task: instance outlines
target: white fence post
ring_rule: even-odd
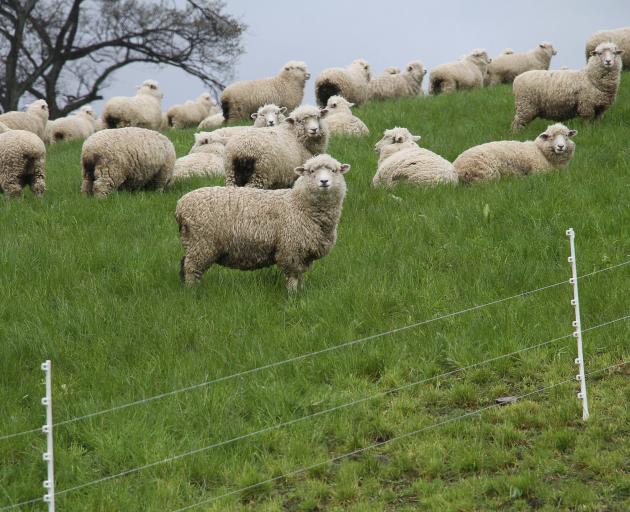
[[[579,372],[576,376],[576,380],[580,381],[580,390],[578,397],[582,403],[583,415],[582,417],[585,422],[589,417],[589,413],[587,392],[584,367],[583,343],[579,302],[578,282],[576,262],[575,241],[575,233],[573,228],[569,228],[565,233],[569,237],[571,254],[568,259],[572,269],[572,276],[569,282],[573,287],[573,298],[570,303],[574,306],[575,314],[575,319],[572,324],[575,329],[573,335],[577,341],[577,350],[578,356],[574,361],[579,367]]]
[[[40,366],[45,373],[46,395],[42,400],[42,404],[46,407],[46,423],[42,428],[42,432],[47,435],[47,446],[46,451],[43,455],[43,460],[47,462],[47,479],[42,483],[46,491],[43,497],[43,501],[48,503],[48,512],[55,512],[55,493],[54,470],[53,445],[53,427],[52,404],[52,368],[51,361],[49,359]]]

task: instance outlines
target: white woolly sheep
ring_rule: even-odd
[[[195,133],[195,142],[188,155],[177,159],[175,163],[172,181],[176,181],[185,178],[201,176],[202,177],[213,177],[224,176],[225,172],[225,145],[228,139],[211,132]]]
[[[97,131],[97,119],[95,111],[90,105],[82,106],[80,111],[76,114],[61,118],[48,122],[46,130],[47,140],[52,143],[80,139],[85,139]]]
[[[413,61],[408,64],[404,72],[399,74],[387,74],[376,77],[370,81],[369,88],[370,99],[379,100],[411,96],[423,96],[422,83],[423,79],[427,72],[421,61]]]
[[[586,66],[580,70],[529,71],[520,75],[514,80],[513,89],[516,111],[511,130],[516,132],[537,117],[559,121],[570,119],[577,116],[591,120],[599,120],[616,99],[622,66],[621,59],[622,51],[613,43],[601,43],[594,51]]]
[[[201,121],[197,127],[198,130],[210,131],[220,127],[225,123],[225,120],[222,113],[215,113],[208,116]]]
[[[586,43],[586,60],[588,61],[593,52],[599,44],[607,42],[614,42],[620,50],[623,50],[622,58],[623,68],[625,70],[630,70],[630,27],[616,29],[599,31],[593,34]]]
[[[373,186],[379,186],[392,187],[398,183],[405,182],[421,185],[434,185],[450,183],[457,183],[458,179],[454,167],[449,161],[434,153],[417,145],[420,136],[414,136],[405,128],[396,127],[389,130],[385,130],[383,138],[375,145],[375,149],[379,154],[378,168],[373,179]]]
[[[384,67],[383,74],[386,75],[392,75],[399,74],[401,71],[399,67],[395,66],[389,66],[385,68]]]
[[[161,103],[163,95],[158,83],[153,80],[145,80],[137,90],[136,96],[130,97],[126,97],[120,96],[111,98],[105,105],[102,115],[103,120],[107,128],[136,127],[158,130],[162,127],[162,118]]]
[[[299,176],[292,189],[276,190],[262,190],[227,187],[210,187],[198,189],[183,196],[177,203],[176,214],[182,244],[185,254],[180,263],[180,279],[190,286],[198,283],[205,271],[214,263],[233,269],[250,270],[276,265],[286,277],[286,288],[291,292],[296,290],[313,262],[326,256],[335,245],[337,228],[347,187],[342,175],[351,169],[349,165],[340,163],[328,155],[323,154],[310,159],[293,171]]]
[[[550,42],[541,42],[537,47],[525,53],[516,53],[502,54],[496,57],[488,66],[486,84],[493,85],[504,83],[512,83],[516,76],[530,70],[548,70],[552,56],[558,54]]]
[[[493,61],[488,56],[486,51],[482,49],[476,49],[466,56],[455,62],[439,65],[431,71],[429,79],[429,94],[447,93],[459,90],[478,88],[483,87],[484,82],[487,72],[487,66]]]
[[[291,61],[286,63],[278,75],[266,79],[241,81],[230,85],[221,93],[221,105],[224,119],[228,121],[235,120],[246,120],[262,105],[270,103],[285,107],[289,110],[295,109],[302,101],[305,83],[310,77],[305,63],[301,61]]]
[[[550,126],[533,141],[497,141],[475,146],[463,152],[453,163],[461,181],[467,183],[496,179],[505,176],[524,176],[566,167],[572,158],[575,150],[575,143],[569,139],[577,134],[576,130],[571,130],[562,124],[558,123]]]
[[[351,109],[354,105],[340,96],[336,95],[329,98],[326,107],[328,111],[326,119],[330,135],[337,134],[364,136],[369,135],[369,130],[363,122],[352,114]]]
[[[296,178],[293,170],[310,158],[326,151],[329,134],[327,124],[323,119],[328,111],[311,106],[300,106],[292,112],[280,126],[261,129],[250,129],[231,138],[226,147],[226,184],[259,188],[274,188],[291,187]]]
[[[6,197],[18,197],[26,185],[30,187],[34,195],[41,197],[45,191],[45,166],[46,150],[42,139],[32,132],[24,130],[15,130],[8,128],[6,124],[0,123],[0,193],[4,193]]]
[[[285,113],[287,109],[286,107],[280,107],[274,104],[265,104],[258,109],[257,112],[251,114],[251,118],[255,120],[254,125],[256,127],[270,127],[278,125],[285,121]]]
[[[45,100],[40,99],[30,103],[27,107],[26,112],[16,111],[11,111],[0,115],[0,121],[12,130],[25,130],[34,133],[45,142],[45,135],[49,112],[48,106]]]
[[[369,63],[363,59],[358,59],[345,68],[330,68],[323,70],[317,78],[315,84],[315,95],[318,105],[325,106],[330,96],[337,95],[342,96],[352,103],[359,105],[365,102],[369,99],[369,83],[371,79],[371,73]]]
[[[167,114],[167,123],[169,127],[176,128],[180,128],[195,127],[209,115],[215,105],[209,93],[205,92],[200,95],[195,101],[188,101],[184,104],[176,105],[168,109]]]
[[[155,131],[136,127],[128,127],[119,129],[111,129],[98,132],[89,137],[83,144],[81,159],[83,174],[82,193],[101,197],[105,197],[114,190],[119,189],[127,190],[150,189],[161,190],[171,181],[176,155],[174,146],[167,137]]]

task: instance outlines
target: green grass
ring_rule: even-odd
[[[566,123],[578,131],[576,156],[567,171],[472,186],[421,189],[403,185],[391,192],[370,187],[377,159],[372,147],[384,129],[399,125],[423,136],[421,144],[451,160],[471,145],[506,138],[514,109],[509,86],[439,97],[370,104],[356,110],[372,131],[366,140],[333,138],[329,153],[352,166],[336,247],[306,275],[305,289],[288,298],[281,274],[274,268],[250,273],[211,267],[197,289],[182,288],[178,279],[181,248],[173,215],[177,199],[186,192],[208,183],[203,178],[182,183],[164,193],[114,193],[104,202],[80,196],[79,141],[49,148],[46,197],[38,201],[27,191],[21,200],[0,202],[0,435],[38,427],[43,422],[41,361],[51,358],[54,366],[54,413],[59,421],[317,350],[568,279],[566,227],[577,230],[578,272],[585,273],[630,260],[630,75],[624,74],[619,99],[601,123],[592,125],[578,120]],[[213,511],[610,510],[627,510],[630,505],[629,380],[627,368],[602,372],[589,379],[592,418],[583,424],[573,383],[314,469],[193,509]],[[55,433],[57,491],[410,383],[567,334],[572,330],[571,287],[564,285],[521,298],[114,413],[58,427]],[[574,339],[566,340],[192,456],[57,497],[60,511],[169,511],[243,487],[493,404],[496,397],[522,394],[572,377],[576,372]],[[0,441],[0,507],[42,495],[44,436],[36,434]],[[579,286],[585,328],[628,314],[630,265],[584,279]],[[630,325],[626,320],[585,334],[587,372],[628,360]],[[169,133],[181,156],[192,143],[192,130]],[[537,119],[518,139],[532,139],[549,123]]]

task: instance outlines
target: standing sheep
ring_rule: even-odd
[[[330,96],[337,95],[342,96],[352,103],[359,105],[365,102],[369,99],[369,83],[371,79],[370,65],[363,59],[358,59],[345,68],[330,68],[323,70],[317,78],[315,84],[315,94],[317,102],[319,106],[325,106]]]
[[[58,119],[48,122],[46,130],[48,141],[53,143],[78,139],[85,139],[97,131],[97,117],[95,111],[90,105],[82,106],[77,114]]]
[[[423,96],[422,83],[423,79],[427,72],[421,61],[413,61],[408,64],[404,72],[399,74],[385,74],[377,77],[372,80],[369,85],[369,89],[370,99],[380,100],[410,96]]]
[[[45,166],[46,150],[42,139],[30,131],[9,129],[5,124],[0,123],[0,193],[4,193],[8,197],[18,197],[25,186],[29,185],[34,195],[41,197],[45,191]]]
[[[625,70],[630,70],[630,27],[618,28],[620,29],[605,30],[594,33],[589,39],[586,44],[586,60],[588,61],[593,52],[599,44],[607,42],[614,42],[620,50],[623,50],[622,58],[623,68]]]
[[[231,138],[226,147],[226,185],[244,186],[258,188],[274,188],[291,187],[296,178],[294,169],[310,158],[326,151],[329,134],[327,125],[324,119],[328,111],[311,106],[300,106],[292,112],[280,126],[261,129],[250,129]]]
[[[223,117],[226,121],[237,120],[247,120],[262,105],[270,103],[285,107],[290,110],[295,109],[302,101],[305,83],[310,77],[305,63],[300,61],[291,61],[286,63],[278,75],[266,79],[241,81],[230,85],[221,93],[221,105],[223,113]]]
[[[43,141],[45,140],[45,135],[49,114],[48,106],[45,100],[36,100],[27,106],[26,112],[16,111],[8,112],[0,115],[0,121],[9,128],[13,130],[25,130],[34,133]]]
[[[619,86],[622,65],[621,58],[622,51],[613,43],[600,43],[593,52],[586,66],[580,70],[529,71],[520,75],[514,80],[513,89],[516,111],[512,126],[514,133],[520,130],[536,117],[560,121],[566,120],[578,116],[591,120],[599,120],[607,109],[614,103]]]
[[[105,105],[102,115],[106,128],[137,127],[158,130],[162,127],[162,118],[161,103],[163,94],[159,87],[158,81],[150,80],[145,80],[137,90],[136,96],[130,97],[113,97]]]
[[[137,127],[105,130],[95,133],[84,142],[81,157],[83,174],[82,193],[89,195],[95,194],[100,197],[105,197],[115,189],[130,190],[137,190],[143,188],[161,190],[168,184],[172,176],[176,155],[174,147],[170,140],[159,132]]]
[[[483,87],[484,82],[487,72],[487,66],[493,61],[488,56],[486,51],[482,49],[475,49],[470,54],[455,62],[439,65],[431,71],[429,81],[429,94],[449,93],[458,90],[470,89]]]
[[[562,124],[558,123],[550,126],[533,141],[520,142],[516,141],[497,141],[475,146],[463,152],[453,163],[461,181],[467,183],[497,179],[504,176],[523,176],[566,167],[572,158],[575,150],[575,143],[569,139],[577,134],[577,130],[571,130]]]
[[[329,97],[326,107],[329,113],[326,117],[326,121],[330,135],[339,134],[361,136],[365,136],[369,135],[369,130],[363,122],[352,114],[351,109],[354,104],[349,102],[342,97],[337,95]]]
[[[548,70],[552,56],[558,54],[550,42],[542,42],[535,48],[525,53],[504,53],[494,59],[488,66],[487,85],[495,85],[503,83],[512,83],[517,76],[527,71],[534,70]]]
[[[419,185],[434,185],[458,182],[457,174],[452,164],[440,156],[416,145],[421,136],[414,136],[405,128],[396,127],[389,130],[385,130],[383,138],[375,145],[375,149],[379,154],[378,168],[373,179],[373,185],[391,187],[400,182],[407,182]]]
[[[215,104],[209,93],[205,92],[200,95],[195,101],[187,101],[186,103],[170,107],[167,112],[167,123],[168,127],[177,128],[182,128],[195,127],[213,111]]]
[[[351,169],[349,165],[340,163],[328,155],[323,154],[310,159],[293,171],[299,176],[292,189],[272,190],[241,189],[228,187],[210,187],[198,189],[183,196],[177,203],[176,214],[182,244],[185,254],[181,261],[180,279],[190,286],[196,284],[207,269],[214,263],[234,269],[251,270],[277,265],[286,277],[286,285],[289,291],[295,291],[313,262],[327,255],[335,244],[337,228],[347,187],[343,175]]]
[[[195,142],[188,155],[182,157],[176,160],[173,175],[172,182],[185,178],[200,176],[203,177],[215,177],[224,176],[225,172],[225,145],[228,139],[213,132],[195,133]]]

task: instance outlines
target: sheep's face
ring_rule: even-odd
[[[326,131],[322,122],[323,118],[327,115],[328,111],[326,108],[318,109],[315,107],[304,106],[298,108],[292,112],[290,116],[286,118],[286,122],[294,127],[300,135],[310,138],[319,138],[323,136]]]
[[[195,134],[195,143],[191,149],[190,153],[193,153],[208,146],[212,144],[219,144],[224,145],[228,142],[229,138],[210,132],[200,132]]]
[[[556,159],[559,157],[570,158],[575,150],[575,143],[570,138],[576,135],[577,131],[568,128],[560,123],[549,126],[546,130],[537,137],[536,143],[540,149],[546,156],[550,156]]]
[[[163,97],[163,93],[159,87],[158,81],[150,80],[146,80],[138,87],[137,94],[147,94],[161,100]]]
[[[286,111],[286,107],[279,107],[273,104],[268,104],[259,108],[257,112],[251,114],[251,118],[255,120],[254,126],[259,127],[272,127],[277,125],[284,121],[284,114]]]
[[[476,49],[471,52],[468,57],[471,61],[478,66],[484,68],[493,61],[488,55],[486,51],[482,49]]]
[[[353,67],[357,68],[368,83],[371,79],[371,72],[369,64],[366,60],[362,59],[358,59],[352,62]]]
[[[350,112],[350,110],[355,104],[347,101],[346,99],[338,95],[334,95],[328,99],[326,107],[331,115],[340,112]]]
[[[402,145],[410,143],[415,143],[421,139],[421,137],[413,135],[405,128],[396,127],[392,129],[384,131],[384,136],[375,145],[375,151],[380,154],[386,148],[393,145]]]
[[[301,61],[290,61],[283,67],[282,73],[287,75],[303,83],[311,77],[310,73],[309,73],[305,63]]]
[[[84,106],[79,110],[83,113],[89,117],[94,120],[97,118],[96,113],[93,108],[89,105],[85,106]]]
[[[423,65],[421,61],[415,61],[408,64],[406,68],[406,72],[416,81],[420,83],[423,79],[427,72]]]
[[[299,177],[294,186],[296,189],[309,191],[319,195],[344,195],[346,187],[343,175],[350,170],[350,165],[341,163],[326,154],[322,154],[310,159],[301,166],[295,168],[295,172]]]
[[[616,44],[610,42],[606,43],[600,43],[591,53],[591,59],[596,58],[605,69],[621,68],[622,61],[621,60],[621,55],[623,54],[623,50],[619,49]]]
[[[557,53],[556,49],[553,47],[552,43],[548,42],[542,42],[539,44],[539,48],[543,49],[550,57],[556,55]]]
[[[206,92],[204,93],[203,93],[198,97],[197,102],[208,108],[215,106],[215,104],[210,94]]]

